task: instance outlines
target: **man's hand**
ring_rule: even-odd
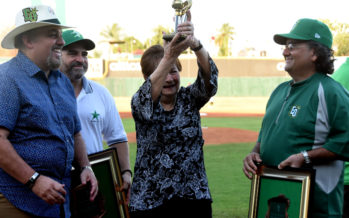
[[[93,171],[88,168],[85,168],[81,173],[80,177],[81,179],[81,183],[85,185],[88,182],[90,182],[91,186],[90,197],[90,201],[93,201],[97,195],[98,191],[98,183],[96,178],[93,172]]]
[[[65,202],[65,198],[66,192],[64,188],[64,184],[61,184],[50,178],[43,175],[40,175],[40,176],[36,181],[32,189],[33,192],[42,199],[46,202],[51,205],[58,204],[62,204]]]
[[[285,160],[281,162],[278,166],[279,169],[282,169],[288,166],[291,167],[295,168],[299,168],[303,165],[304,161],[304,158],[302,154],[300,153],[296,154],[294,154],[290,156]]]
[[[129,204],[131,189],[131,174],[129,172],[125,172],[122,176],[123,182],[123,186],[121,188],[122,191],[125,191],[126,195],[126,201],[123,203],[128,204]]]
[[[260,157],[260,154],[256,152],[251,152],[251,153],[247,155],[243,161],[244,166],[243,169],[244,174],[250,179],[252,179],[252,174],[256,174],[257,169],[258,169],[255,163],[255,162],[259,163],[263,162],[262,161]]]

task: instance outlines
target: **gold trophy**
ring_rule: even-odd
[[[163,39],[167,41],[171,41],[177,32],[177,26],[182,23],[183,23],[187,20],[186,13],[191,7],[192,5],[192,0],[184,0],[186,1],[178,0],[173,0],[172,7],[174,10],[175,8],[175,29],[174,33],[169,34],[165,34],[163,37]],[[185,39],[185,36],[181,36],[179,39],[179,41]]]

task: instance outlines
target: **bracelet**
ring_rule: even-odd
[[[190,49],[195,52],[196,52],[202,49],[203,46],[199,40],[199,45],[197,47],[193,48]]]
[[[132,178],[133,174],[132,171],[130,169],[126,169],[122,171],[121,170],[121,175],[123,175],[127,172],[129,172]]]
[[[307,164],[311,164],[311,161],[309,156],[307,152],[308,151],[303,150],[305,151],[301,151],[302,154],[304,158],[305,163]]]

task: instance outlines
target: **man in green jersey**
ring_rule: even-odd
[[[327,75],[333,73],[334,68],[333,64],[332,35],[328,27],[322,22],[311,19],[299,19],[288,34],[278,34],[273,37],[275,42],[285,46],[283,53],[286,62],[285,69],[293,79],[281,84],[274,90],[268,102],[265,114],[257,142],[251,153],[247,155],[243,162],[244,163],[243,172],[250,179],[257,169],[256,162],[271,166],[277,166],[280,170],[288,166],[298,168],[307,165],[312,166],[316,171],[314,190],[314,196],[309,213],[309,217],[324,218],[342,217],[343,191],[343,174],[344,164],[342,160],[349,160],[349,93],[337,82]]]

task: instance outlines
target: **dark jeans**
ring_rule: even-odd
[[[343,218],[349,218],[349,185],[345,185],[344,188],[344,195],[343,210]]]
[[[210,200],[191,200],[178,199],[174,200],[171,200],[156,208],[150,210],[144,211],[131,212],[130,215],[131,218],[212,218],[212,209]]]

